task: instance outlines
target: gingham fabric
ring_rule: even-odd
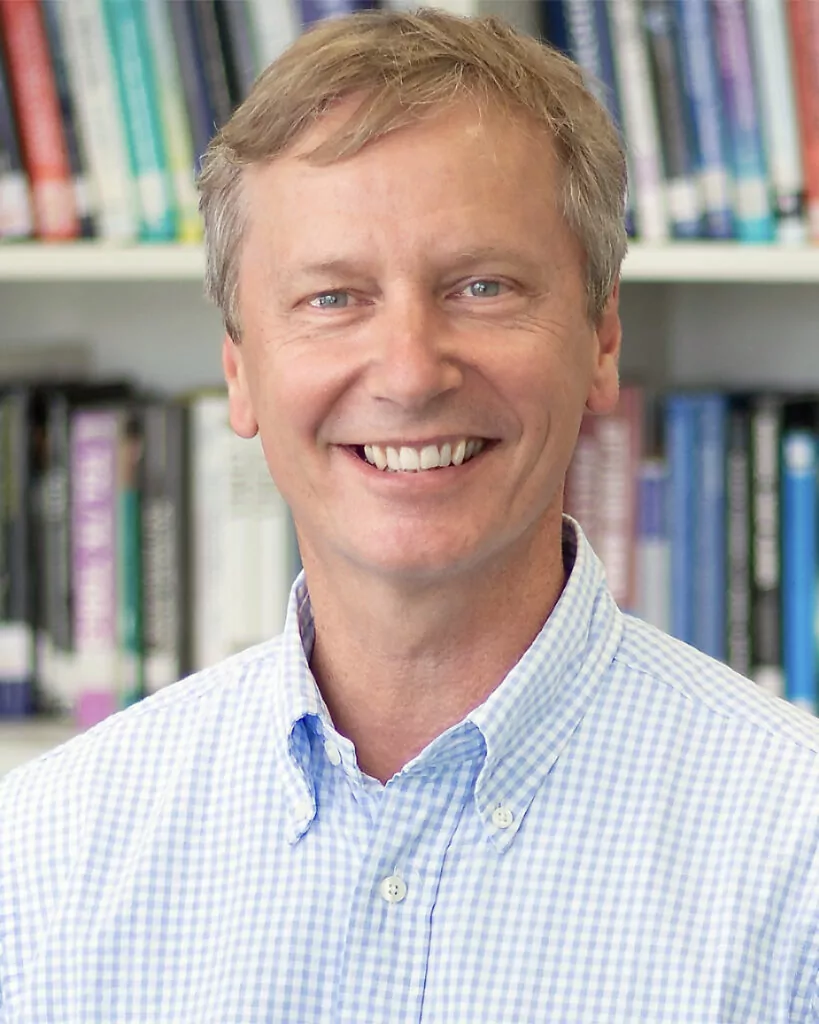
[[[384,787],[360,775],[351,743],[334,731],[307,665],[314,631],[304,582],[296,584],[284,636],[169,688],[9,775],[0,788],[0,1020],[5,1024],[121,1022],[335,1024],[567,1024],[636,1022],[768,1024],[819,1021],[819,728],[812,718],[767,695],[700,654],[619,613],[606,587],[600,564],[569,520],[564,541],[572,572],[560,601],[530,649],[485,703],[433,742]]]

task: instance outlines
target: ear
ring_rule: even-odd
[[[622,332],[619,314],[619,279],[595,328],[596,341],[595,360],[591,384],[586,404],[589,411],[595,414],[604,414],[612,412],[617,406],[619,394],[619,361]]]
[[[228,390],[229,416],[231,427],[238,436],[245,438],[253,438],[258,431],[258,424],[253,410],[251,397],[247,384],[243,348],[226,333],[223,338],[222,355],[223,371]]]

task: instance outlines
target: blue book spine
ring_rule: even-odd
[[[573,60],[582,68],[586,84],[607,111],[622,134],[622,116],[616,82],[610,27],[605,4],[583,0],[565,0],[563,5],[567,39],[568,51]],[[634,234],[633,213],[629,197],[626,213],[627,229],[630,235]]]
[[[540,0],[541,27],[544,36],[551,45],[566,54],[570,54],[570,38],[565,0]]]
[[[695,399],[690,395],[672,394],[667,397],[665,433],[667,441],[669,475],[668,482],[668,519],[671,565],[671,633],[679,639],[692,645],[695,641],[694,616],[694,535],[696,500],[696,484],[695,465],[697,412]]]
[[[691,110],[696,155],[704,213],[704,230],[707,237],[725,239],[734,237],[732,198],[732,173],[711,24],[706,0],[676,0],[677,23],[679,27],[680,51],[684,91]]]
[[[774,241],[775,224],[769,196],[768,178],[754,78],[746,13],[742,0],[712,0],[714,32],[717,46],[718,64],[735,181],[734,205],[738,237],[741,241],[754,243]]]
[[[375,3],[368,0],[299,0],[299,6],[302,25],[306,26],[326,18],[339,17],[375,6]]]
[[[783,573],[782,582],[783,620],[783,647],[785,674],[785,694],[789,700],[815,714],[817,706],[816,670],[814,623],[816,605],[817,513],[817,437],[812,431],[795,429],[786,431],[783,437],[783,506],[782,513]]]
[[[725,489],[727,400],[723,394],[713,393],[696,397],[697,443],[695,462],[696,481],[694,530],[695,542],[694,565],[694,645],[705,653],[720,660],[726,658],[726,510]]]

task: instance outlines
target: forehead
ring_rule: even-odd
[[[312,159],[313,151],[347,123],[357,104],[351,100],[336,105],[285,152],[267,164],[248,167],[244,183],[246,224],[250,236],[263,234],[269,242],[304,235],[324,237],[336,230],[361,239],[387,231],[407,237],[415,232],[420,245],[425,233],[439,237],[451,228],[495,231],[505,235],[530,232],[537,224],[553,233],[559,202],[560,170],[553,146],[544,129],[500,109],[463,100],[433,111],[423,119],[368,142],[355,153],[326,163]]]

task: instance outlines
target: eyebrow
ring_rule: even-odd
[[[495,261],[522,264],[531,269],[542,269],[542,262],[529,253],[489,244],[489,245],[466,249],[449,255],[437,261],[442,268],[451,269],[478,263]],[[307,263],[294,270],[293,277],[323,277],[336,275],[340,277],[368,277],[372,272],[362,264],[346,258],[331,258]]]

